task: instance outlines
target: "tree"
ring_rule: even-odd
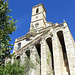
[[[12,65],[11,62],[8,62],[7,65],[3,66],[2,64],[0,67],[0,75],[24,75],[24,71],[25,67],[24,65],[20,65],[20,60],[17,61],[15,61]]]
[[[15,23],[17,22],[15,21],[14,20],[10,15],[9,17],[9,13],[11,10],[9,8],[8,3],[9,5],[9,1],[7,0],[8,1],[2,0],[0,0],[0,61],[3,61],[1,60],[6,59],[4,58],[10,55],[10,51],[12,48],[12,44],[9,43],[11,40],[10,34],[11,36],[13,31],[14,32],[16,28]]]
[[[21,61],[19,58],[18,60],[14,59],[15,60],[14,63],[13,62],[12,65],[10,60],[6,65],[3,66],[2,64],[0,67],[0,75],[29,75],[30,68],[33,69],[35,69],[35,65],[27,58],[25,56],[25,61],[23,62],[25,62],[22,66]]]

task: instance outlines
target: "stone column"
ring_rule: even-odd
[[[35,53],[36,61],[36,75],[40,75],[41,69],[41,61],[40,63],[41,59],[38,53],[37,48],[36,50],[36,55]],[[41,51],[40,50],[40,52],[41,52]]]
[[[14,57],[12,57],[11,62],[13,65],[14,61]]]
[[[23,50],[22,55],[20,57],[21,61],[21,65],[25,64],[25,56],[26,58],[25,50]]]
[[[61,70],[61,75],[65,75],[63,74],[68,75],[67,69],[65,65],[64,59],[63,50],[61,43],[58,36],[57,37],[57,42],[59,50],[59,57]]]
[[[60,60],[60,54],[59,41],[56,33],[54,32],[52,39],[53,52],[54,62],[54,71],[55,75],[62,75],[61,72],[61,66],[63,66],[59,63],[61,63]]]
[[[41,45],[41,75],[47,75],[47,62],[46,57],[47,59],[46,51],[46,46],[47,48],[46,44],[47,45],[45,40],[43,39],[42,38]]]
[[[47,53],[46,51],[47,55],[47,59],[46,57],[47,65],[47,72],[48,74],[46,75],[53,75],[52,64],[52,56],[51,51],[47,43],[46,48]]]
[[[75,75],[75,43],[71,34],[68,27],[66,21],[64,24],[65,27],[63,35],[64,33],[64,39],[66,47],[66,49],[68,60],[70,72],[70,75]]]
[[[37,62],[37,54],[36,47],[34,45],[33,47],[30,51],[30,59],[33,64],[34,62],[35,67],[34,65],[35,68],[34,69],[30,69],[30,75],[39,75],[38,71],[39,73],[38,69]]]

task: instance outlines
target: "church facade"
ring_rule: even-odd
[[[67,22],[64,22],[60,24],[56,23],[54,24],[51,22],[47,22],[46,19],[46,11],[43,4],[39,4],[35,6],[32,9],[32,14],[31,18],[30,29],[28,33],[24,36],[17,38],[14,43],[14,48],[13,52],[15,52],[16,57],[20,58],[22,62],[23,65],[24,59],[26,57],[28,57],[35,65],[36,63],[36,69],[31,69],[31,72],[30,70],[29,75],[75,75],[75,43],[72,36],[67,24]],[[27,51],[29,51],[29,56],[27,55]],[[39,60],[40,58],[40,62]]]

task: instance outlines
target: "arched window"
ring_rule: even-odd
[[[35,26],[36,28],[39,27],[39,23],[36,23]]]
[[[36,10],[36,13],[40,12],[39,11],[38,7]]]
[[[28,50],[25,52],[29,60],[30,58],[30,50]]]
[[[49,54],[50,54],[52,55],[48,55],[48,57],[51,61],[51,65],[53,72],[54,70],[54,64],[53,53],[52,40],[52,38],[48,38],[47,37],[46,42],[48,46]],[[49,64],[49,61],[48,62]],[[53,73],[53,75],[54,75],[54,74]]]
[[[21,43],[18,43],[18,49],[21,48]]]
[[[20,56],[17,56],[16,58],[17,60],[20,59]]]
[[[34,28],[34,25],[31,25],[32,28]]]
[[[35,60],[36,58],[36,63],[39,63],[38,68],[39,72],[40,71],[39,75],[42,75],[40,74],[41,72],[41,44],[39,42],[35,45],[36,55]]]
[[[58,31],[57,34],[58,37],[61,45],[62,47],[62,51],[63,57],[64,61],[63,59],[64,63],[64,64],[68,73],[68,75],[70,75],[69,66],[67,55],[65,42],[64,39],[63,31]]]

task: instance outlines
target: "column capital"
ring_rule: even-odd
[[[44,44],[46,41],[44,37],[40,42],[40,44]]]

